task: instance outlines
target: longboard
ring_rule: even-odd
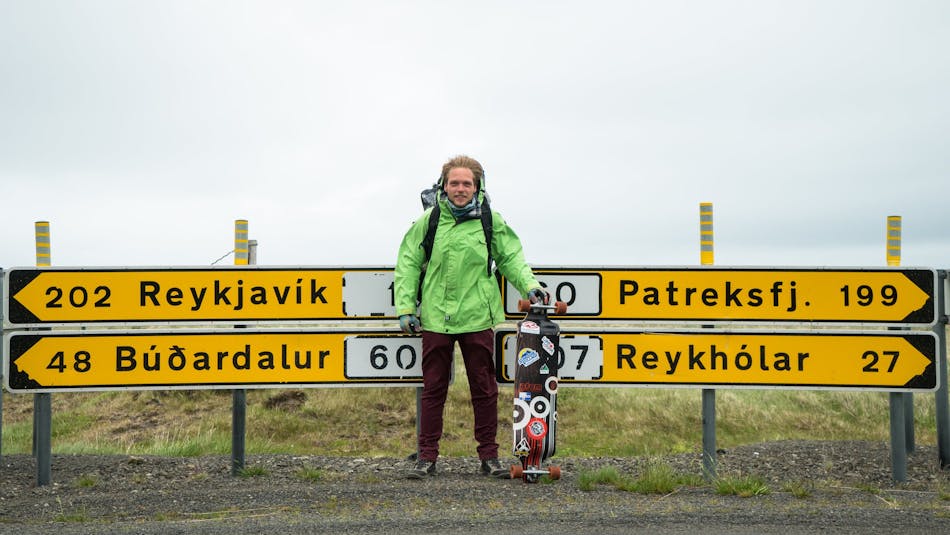
[[[511,479],[521,479],[527,483],[537,482],[542,475],[547,475],[553,479],[559,479],[561,474],[560,467],[555,465],[543,466],[546,460],[554,455],[556,447],[558,368],[559,326],[547,317],[549,313],[564,314],[568,308],[564,302],[557,302],[553,305],[533,304],[526,300],[519,300],[519,310],[526,312],[526,316],[518,325],[514,388],[513,434],[513,453],[521,462],[510,467]]]

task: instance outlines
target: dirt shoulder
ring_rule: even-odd
[[[641,494],[602,484],[591,490],[580,490],[578,475],[609,466],[628,478],[638,478],[650,462],[662,462],[682,473],[701,474],[699,454],[672,455],[657,459],[634,458],[556,459],[565,474],[560,481],[527,485],[519,481],[490,479],[479,474],[477,460],[465,458],[441,458],[437,475],[420,481],[406,480],[401,471],[408,465],[403,459],[272,455],[248,456],[246,477],[231,477],[227,456],[184,458],[126,456],[54,455],[51,486],[37,487],[35,461],[28,455],[5,455],[0,461],[0,532],[35,533],[97,533],[101,532],[168,533],[191,532],[239,534],[281,531],[370,533],[413,532],[444,533],[522,533],[532,527],[573,533],[596,527],[600,533],[658,532],[688,533],[703,525],[705,533],[813,532],[819,528],[825,532],[930,533],[950,530],[950,471],[939,469],[935,447],[918,447],[908,460],[908,481],[893,483],[887,446],[879,443],[783,441],[741,447],[721,454],[718,473],[723,478],[759,477],[767,491],[751,497],[719,494],[711,482],[682,488],[666,494]]]

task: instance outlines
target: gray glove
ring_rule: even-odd
[[[531,290],[528,293],[528,298],[532,304],[543,303],[541,304],[548,305],[550,302],[550,294],[544,289],[539,287]]]
[[[414,334],[422,331],[421,323],[418,317],[413,314],[407,314],[399,317],[400,328],[405,334]]]

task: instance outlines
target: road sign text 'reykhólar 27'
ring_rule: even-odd
[[[5,278],[8,309],[4,321],[13,326],[33,326],[55,324],[218,321],[222,322],[324,320],[394,317],[395,311],[392,302],[392,268],[273,268],[253,266],[223,267],[212,268],[42,268],[15,268],[8,270]]]
[[[174,331],[96,332],[41,331],[8,333],[3,339],[9,368],[4,374],[8,390],[15,392],[46,392],[64,390],[103,390],[146,388],[180,389],[309,386],[323,386],[346,383],[363,383],[416,386],[421,385],[421,338],[392,333],[378,332],[351,333],[311,331],[235,329],[231,331],[198,332],[183,329]]]
[[[936,368],[937,338],[933,333],[916,331],[844,332],[828,331],[746,332],[595,332],[575,333],[562,331],[559,350],[546,355],[538,355],[544,365],[557,366],[561,381],[574,384],[728,388],[732,387],[846,389],[901,391],[931,391],[938,387]],[[496,367],[499,382],[513,382],[516,356],[516,333],[506,328],[496,331]]]
[[[568,304],[568,313],[558,319],[584,319],[666,321],[710,321],[871,323],[912,325],[932,325],[936,320],[934,297],[937,275],[935,270],[888,268],[873,269],[801,268],[715,268],[706,266],[689,268],[602,268],[534,268],[537,278],[555,298]],[[505,300],[506,314],[513,319],[519,317],[516,292],[506,284]]]

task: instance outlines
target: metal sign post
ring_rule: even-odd
[[[231,476],[239,476],[246,463],[245,451],[246,447],[246,389],[234,389],[232,393],[232,451]],[[256,252],[256,241],[252,244],[248,239],[248,220],[235,220],[235,229],[234,265],[247,265],[256,263],[256,259],[252,258]],[[234,328],[243,328],[244,326],[238,325]]]
[[[940,466],[944,468],[950,467],[950,396],[948,396],[948,384],[943,380],[935,393],[937,443]],[[940,313],[940,319],[934,328],[940,350],[938,356],[937,371],[941,377],[947,377],[948,369],[948,362],[946,349],[947,345],[947,338],[946,334],[948,318],[947,303],[946,297],[950,283],[947,271],[940,270],[940,292],[938,292],[938,309]]]
[[[716,432],[716,393],[714,389],[704,388],[701,395],[702,415],[703,472],[706,479],[711,480],[717,476],[718,455]],[[713,203],[700,203],[700,253],[701,265],[708,266],[714,264],[714,238],[713,215]],[[712,328],[708,324],[705,328]]]
[[[907,454],[914,451],[914,430],[913,397],[912,393],[890,392],[889,397],[891,451],[892,478],[896,481],[901,482],[906,481],[906,462]],[[886,261],[888,266],[899,266],[901,254],[901,216],[888,216],[886,226]],[[890,329],[899,329],[899,327],[890,327]]]
[[[34,395],[34,427],[33,432],[34,450],[37,466],[37,486],[43,486],[50,484],[51,480],[51,424],[52,418],[51,395],[47,393],[39,393]],[[39,221],[35,223],[36,253],[36,266],[49,266],[51,262],[51,251],[50,226],[48,221]],[[5,351],[7,358],[9,362],[9,352]],[[9,371],[5,375],[9,379]]]

